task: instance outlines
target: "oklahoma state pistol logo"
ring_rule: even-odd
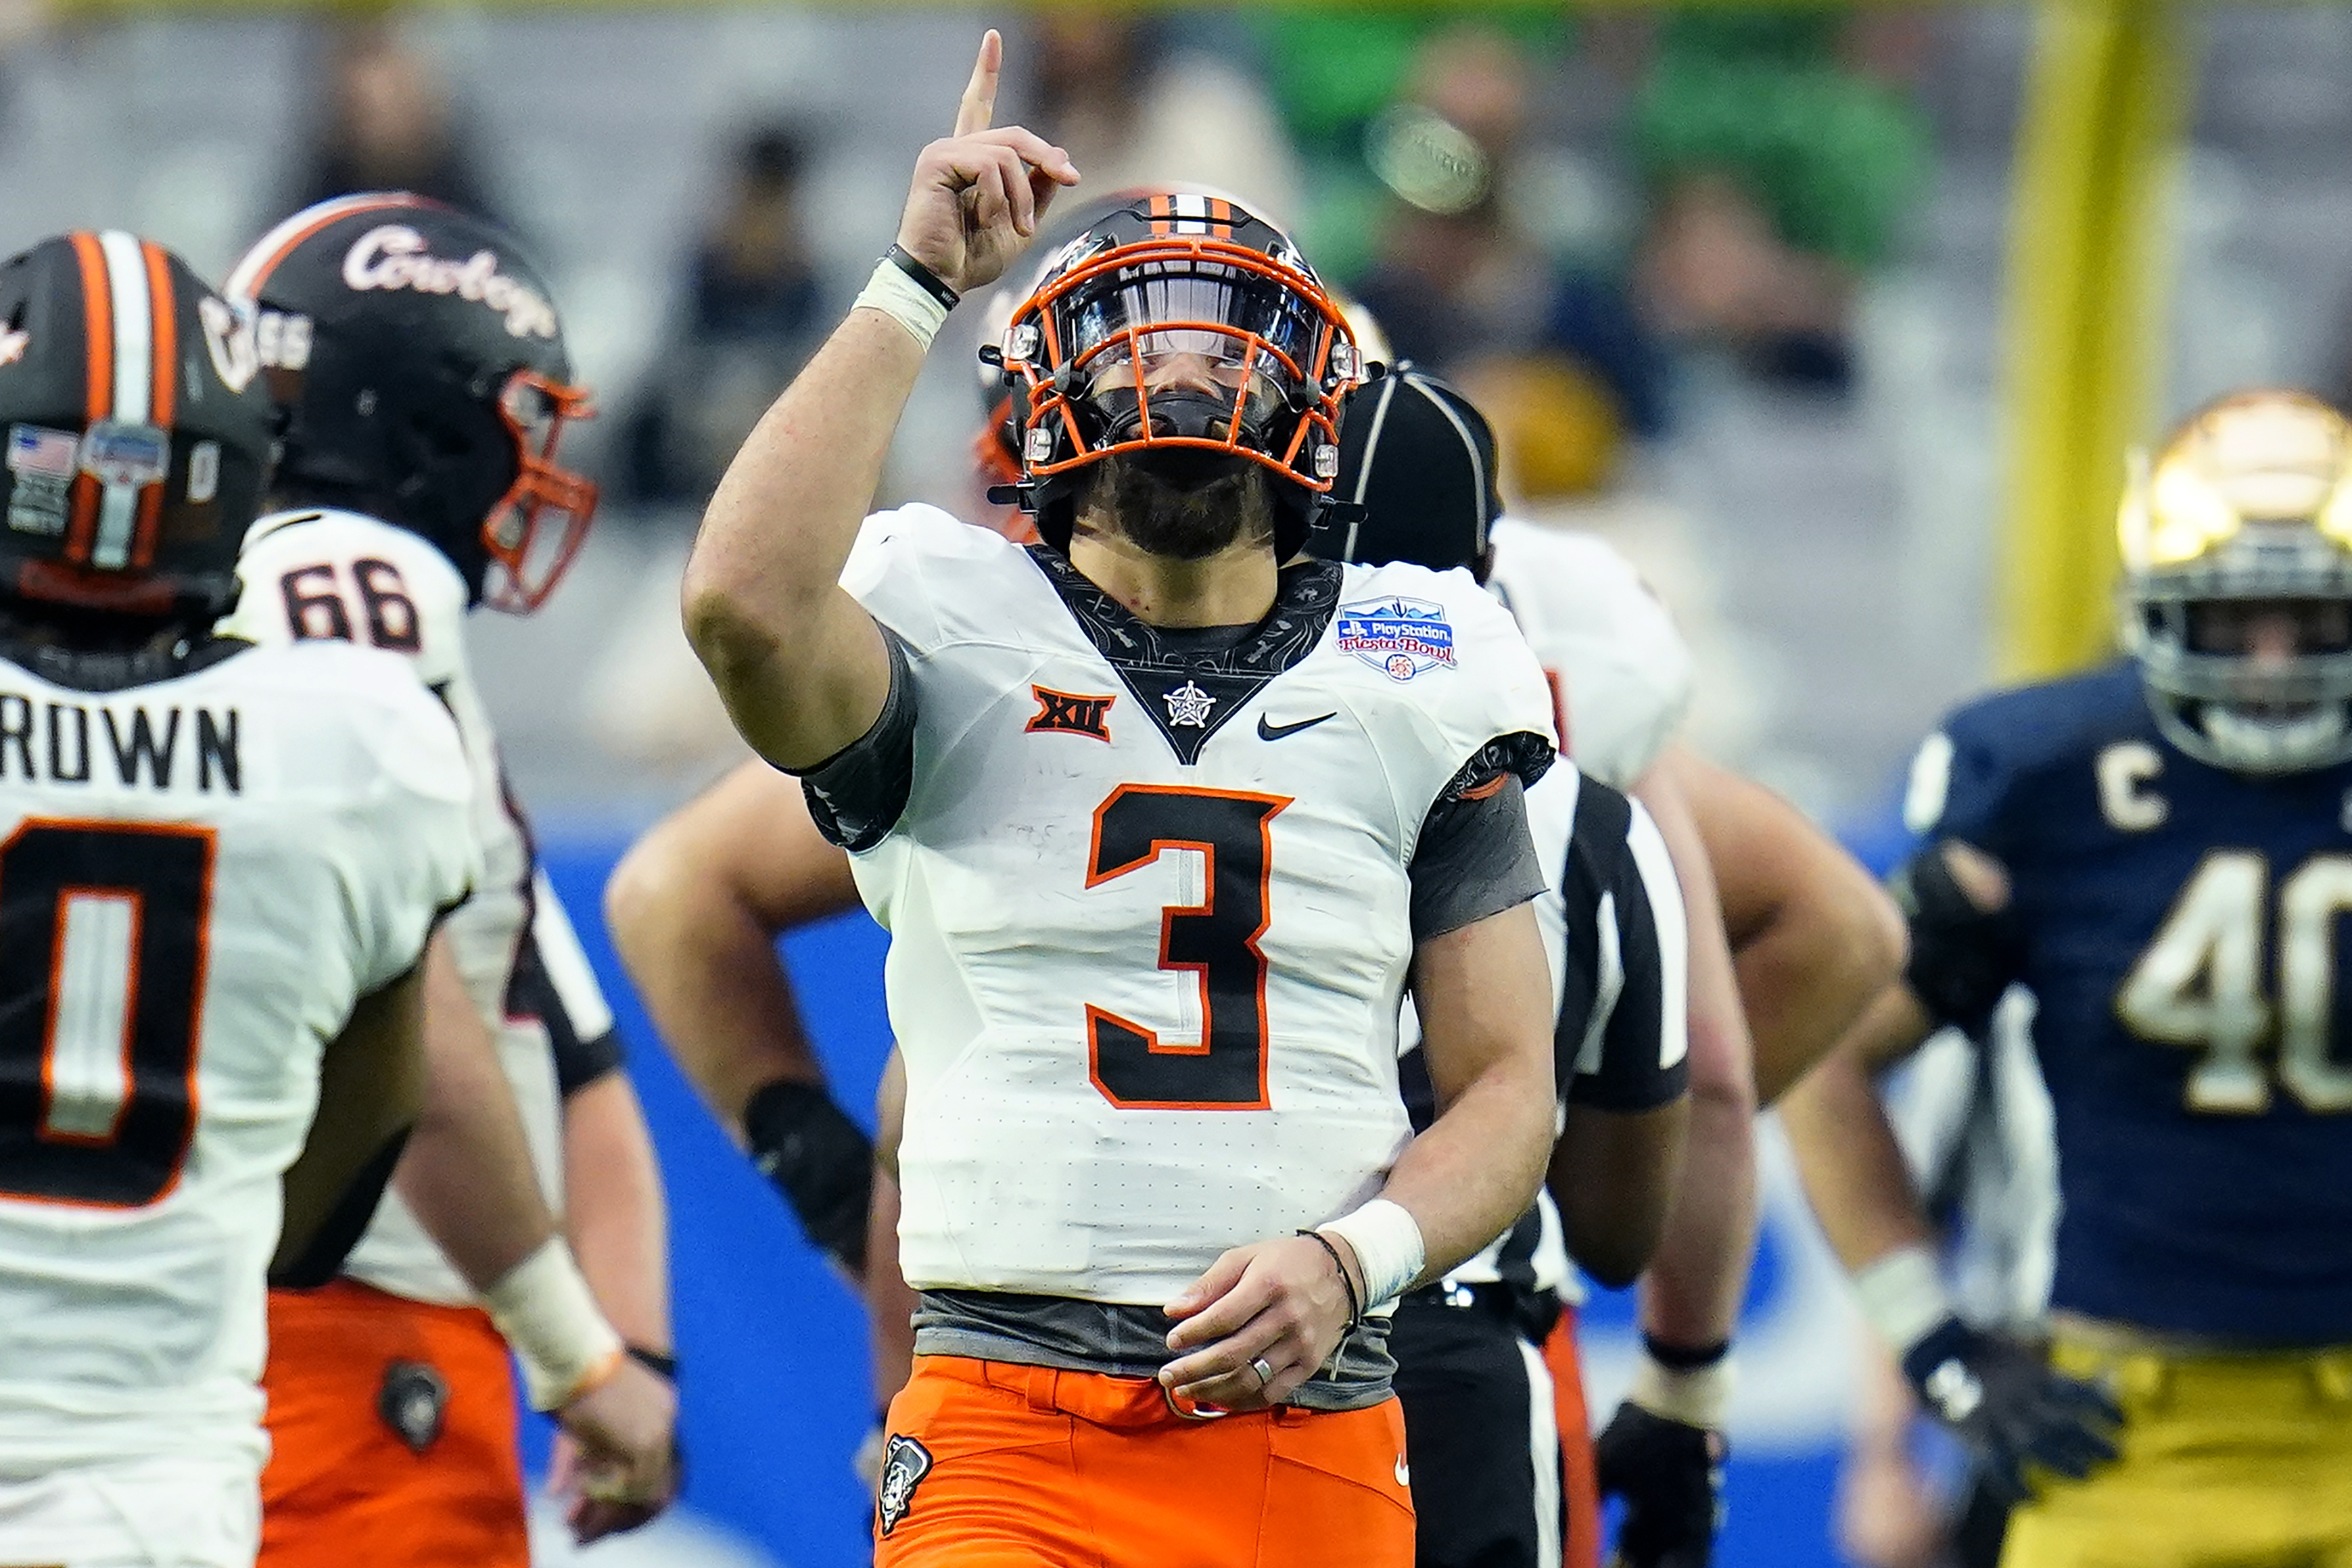
[[[1110,740],[1106,716],[1116,696],[1068,694],[1033,685],[1032,691],[1040,706],[1025,727],[1025,732],[1065,732],[1081,734],[1107,742]]]

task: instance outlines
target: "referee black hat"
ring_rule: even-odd
[[[1486,418],[1460,391],[1407,361],[1354,390],[1344,407],[1340,429],[1339,474],[1330,494],[1335,514],[1308,541],[1308,552],[1328,559],[1377,564],[1403,560],[1442,570],[1465,566],[1484,578],[1490,526],[1503,512],[1496,480],[1496,453],[1494,434]]]

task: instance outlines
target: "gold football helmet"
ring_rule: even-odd
[[[2352,758],[2352,422],[2315,396],[2263,388],[2224,398],[2192,415],[2153,457],[2137,452],[2120,512],[2125,643],[2141,667],[2151,707],[2164,735],[2189,755],[2235,772],[2300,772]]]

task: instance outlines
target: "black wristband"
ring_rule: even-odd
[[[678,1382],[678,1364],[675,1354],[657,1351],[634,1343],[625,1344],[625,1353],[634,1360],[675,1385]]]
[[[1728,1354],[1730,1343],[1727,1338],[1705,1346],[1690,1347],[1664,1343],[1644,1332],[1642,1336],[1644,1351],[1652,1361],[1668,1370],[1677,1372],[1695,1372],[1712,1366],[1721,1362]]]
[[[1349,1302],[1349,1315],[1347,1333],[1352,1333],[1364,1322],[1362,1302],[1344,1260],[1331,1241],[1318,1231],[1310,1228],[1299,1228],[1296,1234],[1315,1241],[1329,1255],[1338,1271]]]
[[[820,1084],[778,1080],[752,1094],[746,1107],[743,1124],[754,1164],[788,1201],[812,1242],[854,1275],[863,1270],[873,1178],[874,1151],[870,1137],[829,1096]]]
[[[881,258],[894,265],[946,309],[950,311],[960,304],[961,296],[927,266],[894,241]]]

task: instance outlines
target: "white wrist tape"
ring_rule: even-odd
[[[1419,1225],[1409,1211],[1391,1200],[1374,1198],[1349,1215],[1318,1228],[1321,1231],[1344,1238],[1354,1252],[1364,1281],[1363,1310],[1368,1312],[1396,1298],[1422,1274],[1425,1262],[1424,1242]]]
[[[1735,1372],[1728,1357],[1702,1368],[1683,1370],[1664,1366],[1644,1353],[1626,1396],[1633,1403],[1658,1416],[1695,1427],[1711,1430],[1721,1429],[1724,1410],[1735,1381]]]
[[[497,1327],[519,1358],[530,1406],[543,1412],[562,1408],[582,1391],[609,1375],[625,1354],[623,1341],[604,1316],[562,1237],[552,1237],[507,1272],[484,1293],[484,1302]]]
[[[1895,1249],[1855,1272],[1852,1280],[1864,1315],[1899,1358],[1954,1312],[1935,1255],[1927,1247],[1915,1244]]]
[[[948,318],[949,309],[891,260],[881,261],[852,307],[874,309],[889,316],[913,336],[919,347],[927,350]]]

